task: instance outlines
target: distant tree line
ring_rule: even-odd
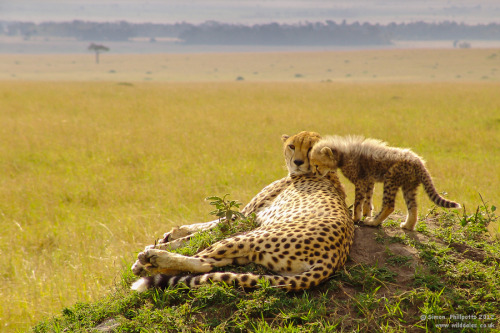
[[[117,22],[92,22],[76,20],[69,22],[47,22],[41,23],[0,21],[0,35],[19,36],[29,39],[34,36],[43,37],[69,37],[87,41],[125,41],[135,37],[146,37],[152,40],[163,37],[178,38],[181,42],[189,44],[228,44],[261,45],[377,45],[389,44],[393,40],[500,40],[500,24],[495,23],[472,25],[447,21],[439,23],[416,22],[410,23],[392,23],[385,25],[353,22],[349,24],[345,21],[338,23],[331,21],[313,23],[309,22],[297,24],[280,24],[276,23],[247,25],[230,24],[211,21],[200,24],[181,23],[171,24],[131,23],[123,21]]]
[[[294,25],[273,23],[249,26],[241,25],[231,25],[214,22],[207,22],[203,24],[191,27],[180,34],[179,38],[189,44],[234,44],[257,45],[341,45],[387,44],[390,43],[390,39],[379,25],[363,24],[337,24],[331,20],[324,23],[310,23]]]

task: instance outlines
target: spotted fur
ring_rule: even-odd
[[[319,174],[326,174],[339,168],[342,172],[355,186],[355,197],[353,217],[355,223],[361,219],[361,212],[366,218],[364,224],[375,226],[380,225],[394,210],[396,192],[401,186],[408,211],[407,220],[400,226],[409,230],[413,230],[417,220],[417,208],[416,195],[418,186],[422,184],[428,196],[436,205],[447,208],[461,208],[458,203],[447,200],[440,196],[435,188],[430,174],[425,166],[425,161],[409,149],[405,149],[390,147],[383,141],[372,139],[366,139],[361,136],[330,136],[319,141],[313,148],[311,152],[311,161],[313,171]],[[382,209],[375,217],[371,218],[373,188],[375,182],[384,182],[384,188]]]
[[[206,283],[222,281],[248,288],[257,287],[259,279],[267,280],[271,285],[289,290],[301,290],[316,286],[332,275],[334,271],[345,264],[353,238],[354,226],[344,199],[345,194],[335,174],[324,177],[314,175],[303,166],[309,164],[308,152],[312,145],[319,140],[319,134],[308,132],[303,132],[291,137],[283,136],[284,146],[289,175],[268,185],[241,210],[246,215],[254,213],[259,226],[255,229],[246,233],[233,236],[218,242],[191,257],[181,255],[150,247],[140,254],[132,269],[136,275],[153,274],[141,278],[131,288],[141,292],[152,287],[163,288],[181,283],[193,288]],[[259,275],[251,273],[212,272],[215,268],[233,264],[246,264],[251,262],[262,265],[274,273],[267,275]]]

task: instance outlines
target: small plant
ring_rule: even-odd
[[[173,250],[173,252],[185,255],[193,255],[218,241],[234,234],[244,232],[255,229],[258,225],[255,220],[255,213],[248,216],[246,216],[237,210],[242,204],[234,200],[226,199],[230,195],[227,194],[222,197],[214,196],[206,198],[206,200],[210,200],[210,204],[216,208],[209,213],[218,217],[221,222],[213,230],[207,230],[194,234],[193,236],[186,245],[180,248]]]
[[[464,229],[465,238],[468,240],[477,240],[481,238],[481,236],[488,232],[487,228],[489,224],[498,220],[498,218],[495,214],[496,206],[492,205],[489,208],[480,193],[479,195],[483,204],[484,205],[478,206],[474,214],[468,214],[464,205],[462,217],[460,219],[460,224]]]
[[[234,215],[235,218],[245,218],[245,216],[237,210],[242,204],[234,200],[226,200],[226,198],[230,194],[225,194],[222,198],[217,196],[208,197],[204,200],[210,200],[210,205],[214,205],[216,209],[209,213],[216,216],[220,219],[224,218],[228,221],[232,220]]]
[[[444,285],[441,278],[439,276],[426,273],[421,269],[417,269],[414,276],[414,280],[413,285],[416,287],[423,287],[428,288],[428,289],[433,291],[440,290],[444,288]]]
[[[428,230],[427,225],[425,222],[426,221],[421,221],[417,222],[417,224],[415,229],[417,229],[415,230],[421,233],[428,234]]]
[[[388,282],[394,282],[397,274],[385,267],[378,267],[377,262],[372,266],[370,266],[361,264],[350,267],[349,271],[345,270],[339,272],[340,278],[342,282],[348,283],[356,287],[360,287],[364,291],[373,289]]]
[[[368,316],[378,305],[382,300],[382,298],[377,297],[377,293],[381,286],[377,286],[374,290],[367,293],[360,293],[355,296],[356,307],[358,314]]]

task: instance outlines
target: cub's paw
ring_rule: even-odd
[[[405,222],[402,222],[400,225],[401,228],[406,230],[413,231],[414,229],[414,224],[409,223]]]
[[[371,226],[379,226],[381,223],[381,221],[377,221],[377,219],[372,217],[367,217],[363,222],[364,225]]]

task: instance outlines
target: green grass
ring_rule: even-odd
[[[205,83],[31,82],[0,81],[0,216],[2,227],[0,231],[1,273],[0,296],[9,302],[0,302],[0,330],[24,329],[41,319],[54,314],[78,301],[87,302],[99,299],[110,292],[125,264],[130,265],[137,253],[173,226],[208,220],[206,196],[231,193],[233,198],[245,203],[267,184],[285,175],[280,136],[312,129],[323,134],[361,134],[386,140],[392,145],[411,147],[426,160],[438,191],[447,191],[449,198],[465,205],[467,215],[473,215],[482,203],[479,192],[488,205],[498,205],[500,151],[499,84],[494,82],[382,83],[294,82],[268,83],[236,82]],[[421,190],[419,195],[420,213],[425,216],[433,206]],[[344,180],[348,193],[348,204],[352,203],[353,187]],[[379,208],[381,188],[377,186],[374,204]],[[398,209],[404,210],[403,199],[398,197]],[[490,231],[498,230],[498,225],[490,224]]]
[[[127,269],[123,270],[121,279],[112,292],[93,303],[80,303],[66,308],[56,317],[41,322],[32,328],[32,332],[87,332],[94,328],[112,327],[117,331],[138,332],[153,331],[240,332],[244,331],[267,332],[339,332],[361,331],[366,332],[449,331],[442,326],[467,325],[459,332],[488,332],[500,326],[500,319],[497,312],[500,305],[500,278],[498,266],[500,262],[500,243],[485,238],[486,230],[483,224],[481,236],[476,238],[474,243],[465,242],[460,244],[467,247],[469,252],[483,253],[484,257],[471,260],[464,251],[454,248],[438,230],[449,224],[455,225],[455,234],[466,239],[469,231],[458,223],[459,215],[439,214],[427,222],[433,231],[427,233],[427,237],[406,242],[406,247],[417,250],[417,255],[410,261],[418,261],[412,286],[399,280],[392,261],[386,266],[377,263],[363,264],[348,261],[346,269],[338,272],[327,282],[308,291],[288,293],[262,282],[259,289],[246,291],[223,284],[207,285],[191,290],[182,285],[164,290],[150,290],[142,294],[128,290],[128,286],[135,279]],[[353,246],[363,246],[364,239],[358,239]],[[473,220],[472,224],[482,225],[480,221]],[[413,268],[406,267],[406,271],[410,273]],[[388,238],[385,246],[391,247]]]

